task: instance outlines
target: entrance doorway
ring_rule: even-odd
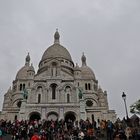
[[[15,120],[17,120],[17,115],[15,115]]]
[[[41,117],[40,113],[36,112],[32,112],[30,115],[29,119],[30,121],[33,120],[33,121],[36,120],[40,120],[41,118]]]
[[[71,112],[67,112],[65,115],[65,121],[66,123],[70,122],[74,122],[76,120],[75,113],[70,111]]]

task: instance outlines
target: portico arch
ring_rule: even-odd
[[[74,112],[70,111],[66,112],[64,116],[65,122],[72,121],[73,123],[76,119],[76,114]]]
[[[31,112],[29,115],[29,120],[40,120],[41,118],[41,114],[40,113],[35,111],[36,112]]]

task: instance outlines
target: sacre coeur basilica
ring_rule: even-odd
[[[5,94],[3,104],[2,110],[0,116],[1,119],[12,120],[18,119],[19,120],[30,120],[34,119],[41,120],[57,120],[64,119],[65,121],[69,120],[74,121],[82,119],[85,120],[87,119],[92,120],[93,115],[95,120],[101,119],[116,121],[116,115],[114,110],[109,110],[108,102],[107,97],[107,92],[102,90],[102,88],[100,87],[93,71],[87,64],[86,60],[86,56],[83,54],[81,58],[82,66],[80,66],[77,64],[75,65],[68,50],[60,44],[60,36],[57,30],[54,35],[54,44],[48,47],[45,51],[39,63],[37,73],[33,66],[30,62],[30,57],[29,52],[25,59],[25,64],[17,73],[12,85]]]

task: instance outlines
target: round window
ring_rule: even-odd
[[[87,100],[86,103],[87,106],[90,107],[94,104],[93,103],[91,100]]]

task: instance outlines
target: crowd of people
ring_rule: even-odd
[[[0,140],[1,140],[3,136],[7,134],[11,135],[12,139],[13,140],[101,140],[129,140],[140,140],[140,124],[139,119],[135,124],[128,120],[123,119],[121,122],[119,119],[114,123],[112,123],[109,119],[108,121],[104,120],[98,120],[97,122],[93,120],[91,121],[90,122],[88,118],[86,121],[82,120],[73,122],[69,119],[66,123],[64,120],[57,121],[59,120],[54,121],[52,120],[44,120],[42,121],[38,120],[26,121],[28,120],[22,121],[15,120],[14,122],[4,120],[0,120]]]

